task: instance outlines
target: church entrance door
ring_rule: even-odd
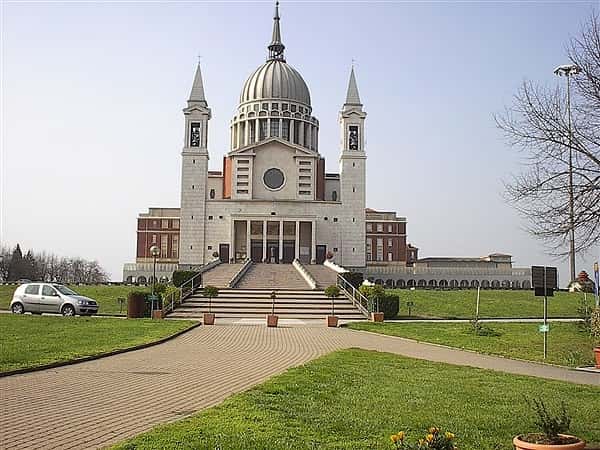
[[[251,243],[251,258],[252,262],[258,262],[258,263],[262,262],[263,254],[263,247],[262,240],[252,240]]]
[[[292,241],[284,241],[283,244],[283,258],[282,262],[285,263],[292,263],[294,259],[295,253],[295,241],[291,240]]]
[[[219,247],[219,257],[221,262],[224,263],[229,263],[229,244],[220,244]]]
[[[317,245],[316,248],[316,263],[319,264],[323,264],[325,260],[326,256],[326,245]]]

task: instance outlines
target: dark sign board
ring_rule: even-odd
[[[553,296],[553,291],[558,288],[558,276],[556,267],[532,266],[532,284],[536,296]]]

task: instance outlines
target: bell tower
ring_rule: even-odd
[[[207,148],[208,128],[208,122],[211,118],[211,111],[205,98],[201,69],[198,63],[187,107],[183,109],[185,121],[184,142],[182,153],[181,200],[180,225],[180,268],[191,269],[205,263],[205,230],[206,190],[208,171],[208,161],[209,157]]]
[[[352,66],[347,92],[346,100],[339,115],[339,119],[341,131],[340,178],[340,193],[343,206],[343,232],[344,238],[341,244],[342,249],[341,260],[343,266],[349,268],[364,268],[366,264],[365,246],[366,242],[366,212],[366,155],[364,145],[364,125],[367,114],[363,110],[363,106],[360,99],[354,70]]]

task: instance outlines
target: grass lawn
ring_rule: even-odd
[[[119,449],[211,449],[392,449],[390,434],[407,429],[411,438],[422,437],[428,427],[435,425],[456,433],[457,447],[462,450],[510,450],[513,435],[534,430],[533,417],[525,399],[532,396],[541,397],[553,405],[563,400],[573,417],[571,432],[589,441],[600,441],[600,423],[597,419],[600,408],[600,388],[499,373],[484,370],[416,360],[389,354],[352,349],[336,352],[282,374],[244,393],[235,395],[221,404],[182,421],[161,426],[115,447]]]
[[[99,314],[126,314],[127,305],[126,300],[128,293],[133,290],[142,290],[147,289],[143,286],[106,285],[89,285],[84,286],[70,285],[68,286],[79,294],[87,296],[99,302]],[[8,309],[11,300],[15,289],[19,286],[13,285],[0,285],[0,309]],[[118,298],[124,298],[125,302],[121,313]],[[147,288],[148,292],[151,289]]]
[[[477,290],[406,290],[394,289],[386,291],[400,296],[400,317],[408,316],[408,309],[406,304],[408,300],[415,302],[411,312],[413,316],[454,318],[471,318],[475,317]],[[480,290],[480,317],[541,317],[543,313],[543,297],[535,297],[533,291],[525,290]],[[555,292],[555,296],[548,299],[549,311],[549,317],[578,316],[577,309],[583,300],[583,293]],[[594,302],[593,295],[587,295],[587,304],[592,306]]]
[[[491,354],[536,361],[543,361],[543,335],[538,330],[539,323],[493,323],[483,324],[485,328],[493,330],[497,335],[480,336],[474,333],[470,324],[444,323],[391,323],[377,324],[369,322],[362,323],[352,323],[347,326],[352,329],[370,331],[388,335],[398,336]],[[593,346],[591,336],[574,323],[551,323],[548,338],[548,358],[545,362],[567,366],[593,365]]]
[[[2,338],[0,357],[0,372],[35,366],[108,352],[158,340],[194,325],[194,321],[154,321],[150,319],[129,320],[113,318],[96,318],[76,317],[66,318],[59,316],[43,316],[0,314],[0,334]]]

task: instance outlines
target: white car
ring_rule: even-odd
[[[19,286],[15,291],[10,306],[11,311],[16,314],[22,314],[26,312],[30,312],[34,314],[49,313],[59,313],[65,316],[84,315],[90,315],[98,313],[98,305],[96,301],[87,297],[78,294],[69,288],[63,285],[54,283],[28,283]]]

